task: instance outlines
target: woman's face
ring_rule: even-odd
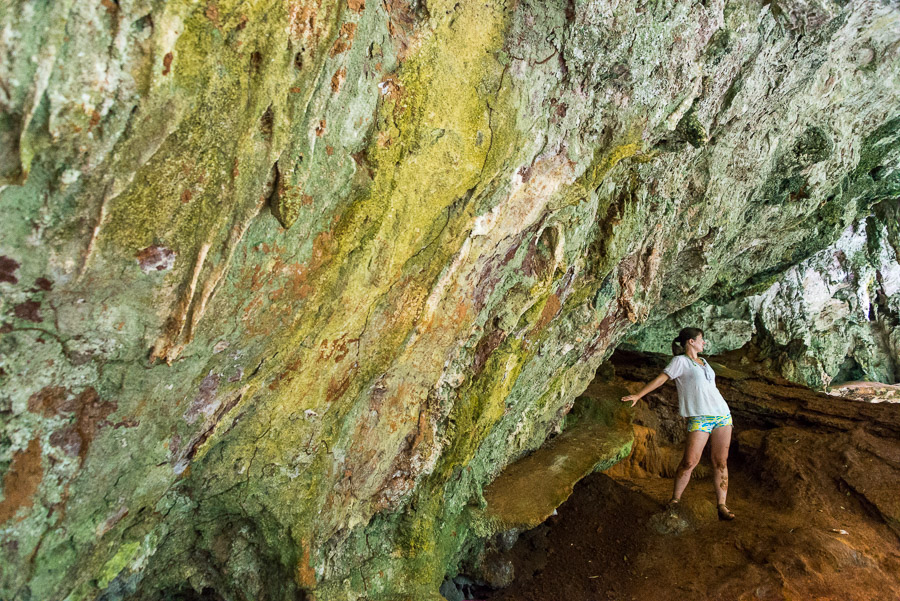
[[[698,353],[702,352],[705,344],[702,333],[695,338],[689,339],[687,344],[689,348],[692,348]]]

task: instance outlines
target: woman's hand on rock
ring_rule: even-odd
[[[631,394],[633,395],[627,395],[621,398],[622,403],[623,402],[631,402],[631,406],[634,407],[637,402],[641,397],[637,395]]]

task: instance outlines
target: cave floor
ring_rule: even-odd
[[[663,601],[688,599],[702,601],[900,601],[900,412],[896,405],[834,398],[774,377],[739,357],[717,357],[718,386],[729,401],[735,421],[729,458],[729,506],[738,518],[726,523],[717,518],[708,446],[674,516],[663,509],[671,494],[672,476],[682,453],[684,434],[674,386],[662,387],[635,407],[633,417],[634,445],[630,456],[605,472],[591,474],[576,484],[570,497],[542,525],[521,534],[512,548],[504,551],[496,545],[482,565],[513,567],[514,579],[508,587],[479,595],[492,601]],[[611,361],[614,369],[602,369],[584,395],[599,398],[606,380],[636,392],[660,370],[662,360],[617,351]]]
[[[691,482],[683,498],[680,512],[691,526],[679,534],[661,534],[650,525],[660,517],[671,492],[670,478],[615,479],[597,473],[580,482],[571,497],[545,525],[523,534],[510,554],[517,578],[511,586],[489,597],[493,601],[597,600],[602,599],[650,601],[676,599],[745,600],[780,600],[795,599],[879,601],[900,599],[900,552],[883,549],[879,541],[892,537],[885,527],[848,508],[841,518],[826,510],[776,509],[769,503],[768,492],[757,486],[753,479],[732,470],[729,506],[737,515],[735,522],[718,521],[710,479]],[[883,568],[893,565],[892,576]],[[852,539],[853,547],[846,544],[844,538]]]
[[[648,601],[678,599],[739,600],[782,600],[795,599],[880,601],[900,599],[900,552],[884,548],[883,540],[893,538],[887,528],[850,507],[842,512],[841,506],[819,510],[774,508],[768,491],[760,487],[754,478],[732,468],[729,506],[738,516],[734,522],[718,522],[710,478],[691,482],[683,498],[680,512],[690,527],[679,534],[662,534],[651,525],[663,515],[663,505],[671,493],[671,479],[658,477],[618,479],[597,473],[580,482],[571,498],[542,526],[523,534],[510,554],[517,578],[511,586],[488,597],[493,601],[596,600],[600,599]]]

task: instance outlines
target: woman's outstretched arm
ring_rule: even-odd
[[[632,408],[642,397],[658,388],[668,381],[670,378],[667,374],[663,372],[646,385],[636,394],[623,396],[621,400],[623,402],[631,402]]]

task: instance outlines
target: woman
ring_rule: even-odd
[[[720,520],[733,520],[735,516],[726,505],[726,499],[728,482],[727,459],[733,426],[730,410],[715,384],[715,373],[706,361],[697,355],[703,351],[705,343],[702,330],[698,328],[683,328],[672,343],[673,358],[663,372],[636,394],[623,397],[622,402],[630,401],[633,407],[636,402],[671,379],[675,380],[677,386],[680,415],[687,418],[687,438],[683,457],[676,472],[673,494],[668,507],[675,509],[708,440],[711,441],[711,458],[714,468],[714,480],[717,499],[718,516]]]

